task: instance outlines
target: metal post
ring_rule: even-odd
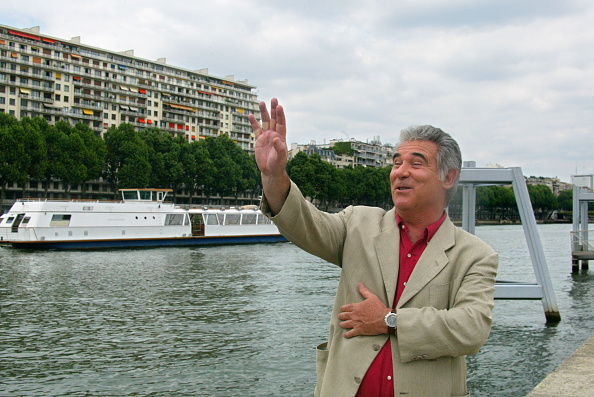
[[[560,320],[560,313],[557,305],[551,280],[541,242],[538,234],[537,227],[527,187],[520,167],[513,167],[512,170],[514,177],[512,185],[518,206],[523,227],[532,261],[534,271],[538,282],[543,288],[543,296],[542,300],[546,318],[548,323],[558,323]]]
[[[472,184],[464,184],[463,187],[463,199],[462,222],[462,228],[470,233],[475,234],[475,225],[476,221],[475,217],[476,211],[476,187]]]

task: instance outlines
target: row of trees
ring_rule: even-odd
[[[140,132],[135,131],[131,124],[123,124],[109,129],[102,138],[96,134],[86,125],[81,123],[73,126],[62,120],[51,126],[42,118],[25,118],[18,120],[12,116],[0,113],[0,183],[2,190],[2,201],[6,196],[6,189],[9,182],[25,185],[28,180],[42,181],[47,188],[53,180],[61,180],[68,196],[71,185],[81,185],[101,177],[108,181],[114,194],[120,188],[172,188],[174,197],[182,187],[190,192],[190,202],[198,192],[207,197],[235,197],[246,192],[254,194],[259,191],[260,180],[254,158],[241,149],[236,143],[224,135],[190,143],[182,137],[176,138],[155,128],[146,129]]]
[[[16,120],[13,116],[0,113],[0,181],[3,201],[8,183],[26,184],[30,179],[45,182],[46,188],[53,180],[61,180],[68,196],[71,185],[81,185],[101,177],[109,183],[114,194],[120,188],[172,188],[174,197],[184,188],[190,193],[190,204],[199,195],[207,197],[235,197],[247,193],[254,197],[260,194],[261,188],[259,173],[253,156],[249,155],[225,135],[189,143],[184,137],[174,138],[154,127],[137,132],[130,123],[109,128],[102,139],[85,124],[72,125],[62,120],[51,126],[42,118]],[[289,161],[286,170],[305,195],[311,198],[324,209],[344,207],[348,205],[370,205],[388,208],[392,206],[389,177],[391,167],[375,168],[358,166],[339,169],[322,160],[319,155],[300,152]],[[518,210],[511,187],[488,186],[477,188],[477,208],[489,213],[491,218],[509,217]],[[537,213],[557,210],[572,211],[572,190],[564,191],[557,198],[548,186],[531,184],[528,188],[533,207]],[[451,209],[461,205],[460,192],[452,203]]]
[[[347,205],[354,204],[372,205],[387,208],[392,207],[389,176],[392,167],[377,168],[353,167],[349,166],[342,169],[337,169],[326,162],[322,161],[320,156],[316,154],[307,155],[301,151],[287,164],[287,169],[291,178],[300,188],[305,195],[317,200],[325,207],[334,206],[341,208]],[[476,204],[478,208],[488,213],[491,219],[502,218],[511,218],[517,215],[517,206],[512,187],[501,186],[482,186],[477,188]],[[564,191],[556,198],[551,189],[545,185],[527,185],[532,205],[536,213],[545,213],[556,210],[565,211],[571,211],[573,191],[569,190]],[[450,208],[460,208],[462,203],[461,189],[450,204]]]

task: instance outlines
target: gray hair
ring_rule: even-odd
[[[440,180],[444,180],[448,172],[452,169],[457,170],[457,176],[453,186],[446,192],[446,200],[445,205],[447,206],[453,198],[457,190],[459,181],[462,164],[462,158],[460,149],[458,144],[451,136],[440,129],[429,125],[411,126],[401,131],[400,140],[396,147],[396,149],[405,142],[414,141],[430,141],[436,143],[438,147],[437,160],[438,171]]]

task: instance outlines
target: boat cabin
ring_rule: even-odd
[[[123,202],[161,202],[165,201],[167,194],[172,192],[172,189],[161,189],[148,188],[144,189],[119,189],[119,192],[121,192]]]

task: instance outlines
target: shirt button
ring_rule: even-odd
[[[402,225],[401,228],[404,229],[405,229],[405,225]]]
[[[410,258],[412,256],[409,252],[409,254],[407,254],[407,257]]]
[[[359,377],[354,377],[354,381],[358,384],[361,383],[362,379]]]
[[[387,378],[388,382],[389,381],[393,378],[392,377],[388,375]]]
[[[407,282],[404,282],[403,285],[406,286]]]
[[[374,344],[373,346],[373,350],[375,351],[379,351],[380,349],[380,345],[378,344]]]

